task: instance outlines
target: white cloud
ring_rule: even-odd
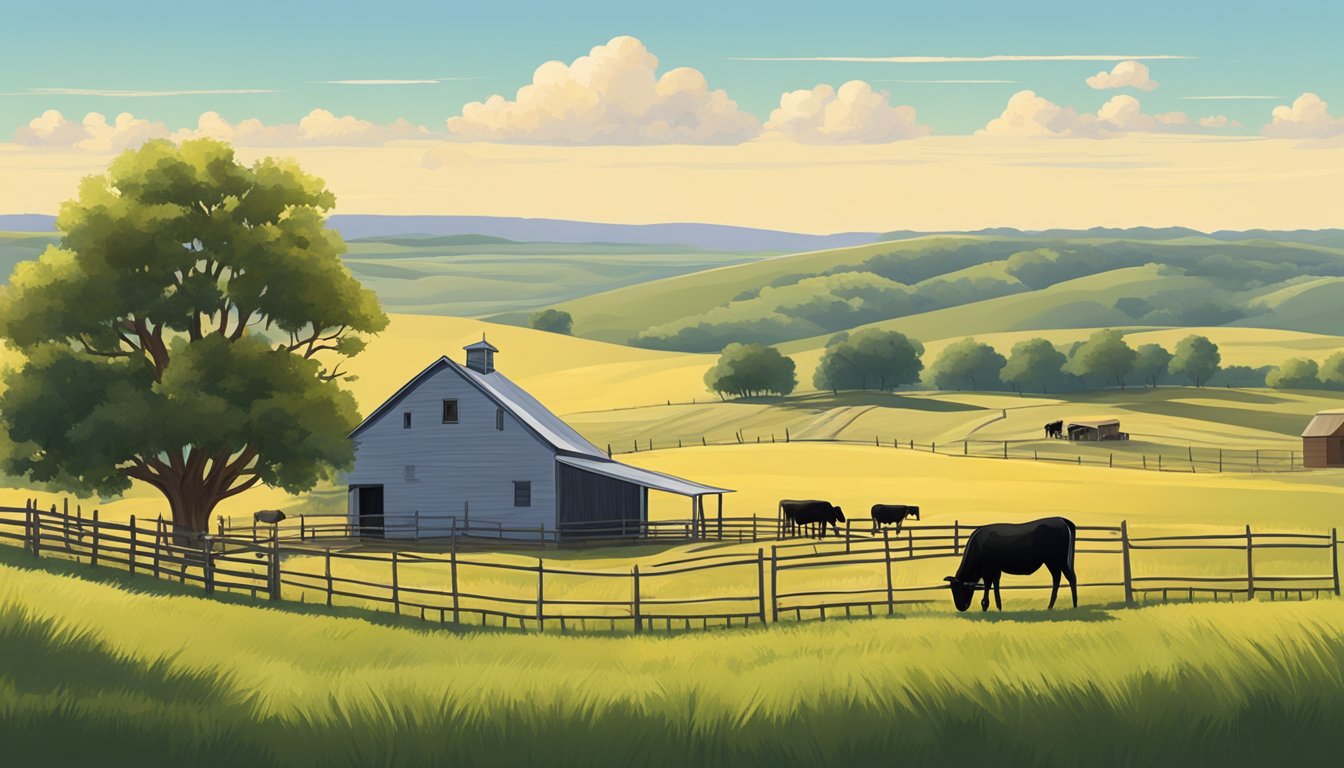
[[[1148,66],[1138,61],[1128,60],[1117,63],[1109,72],[1104,70],[1086,79],[1086,84],[1093,89],[1102,90],[1129,87],[1145,91],[1150,91],[1156,89],[1159,83],[1151,79]]]
[[[743,142],[759,133],[758,118],[739,109],[723,90],[710,90],[700,71],[682,66],[656,76],[658,60],[638,39],[622,35],[567,65],[559,61],[546,62],[536,69],[531,83],[519,89],[513,101],[496,94],[485,101],[465,104],[461,115],[447,120],[448,131],[461,139],[513,143],[558,144],[729,144]]]
[[[1145,113],[1138,99],[1128,95],[1116,95],[1101,106],[1096,113],[1079,113],[1071,107],[1062,107],[1027,89],[1013,95],[1002,114],[989,123],[976,134],[992,136],[1106,138],[1130,133],[1153,132],[1193,132],[1198,129],[1183,112]]]
[[[427,129],[400,119],[388,124],[379,124],[349,116],[337,116],[326,109],[314,109],[295,124],[268,125],[255,118],[246,119],[234,124],[213,111],[204,113],[199,117],[196,128],[180,130],[172,135],[175,140],[206,137],[227,141],[238,146],[265,147],[280,147],[326,145],[349,146],[375,146],[398,140],[428,139],[437,137]]]
[[[1242,127],[1239,121],[1230,119],[1223,114],[1201,117],[1198,121],[1198,125],[1208,128]]]
[[[843,84],[838,90],[827,84],[820,84],[810,90],[800,90],[784,93],[781,97],[779,107],[773,110],[765,126],[765,132],[803,143],[882,143],[926,135],[930,128],[917,123],[915,108],[903,105],[893,106],[885,93],[876,91],[866,82],[855,80]]]
[[[1282,105],[1274,108],[1272,112],[1272,121],[1262,129],[1262,133],[1267,136],[1282,138],[1326,138],[1344,134],[1344,117],[1334,117],[1329,112],[1327,103],[1314,93],[1305,92],[1295,100],[1291,106]]]
[[[30,146],[40,146],[98,152],[113,152],[137,146],[150,139],[166,136],[168,132],[165,124],[134,117],[128,113],[118,114],[111,123],[102,113],[89,112],[80,123],[67,119],[58,110],[48,110],[16,131],[14,137],[15,143]]]

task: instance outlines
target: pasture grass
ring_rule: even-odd
[[[359,766],[382,765],[840,765],[985,763],[1032,766],[1191,764],[1331,763],[1337,759],[1335,724],[1344,716],[1344,606],[1340,601],[1167,606],[1128,610],[1020,611],[1009,614],[921,615],[679,635],[614,638],[433,630],[376,624],[312,606],[209,600],[137,578],[115,583],[92,581],[65,564],[21,562],[8,555],[0,561],[0,735],[14,764],[135,764]]]

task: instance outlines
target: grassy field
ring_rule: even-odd
[[[1331,764],[1338,756],[1334,725],[1344,716],[1344,602],[1229,604],[980,616],[928,616],[821,623],[670,637],[605,638],[422,630],[388,618],[374,623],[340,609],[208,600],[142,578],[90,581],[88,568],[44,561],[36,567],[20,551],[2,548],[0,565],[0,734],[15,765],[129,764],[369,766],[454,764],[605,766],[876,764],[898,755],[903,762],[1039,766],[1180,764],[1239,766],[1293,758],[1300,764]]]

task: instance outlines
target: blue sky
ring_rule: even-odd
[[[763,120],[785,91],[860,78],[890,92],[892,102],[912,105],[935,134],[966,134],[984,126],[1017,90],[1031,89],[1057,103],[1093,111],[1114,92],[1089,89],[1084,78],[1112,65],[1105,62],[989,62],[904,64],[812,61],[743,61],[742,57],[845,57],[1105,54],[1187,56],[1191,59],[1147,61],[1160,88],[1141,95],[1145,111],[1181,110],[1196,115],[1221,113],[1255,131],[1274,108],[1309,90],[1328,101],[1336,114],[1344,103],[1344,59],[1338,52],[1344,2],[958,2],[797,4],[740,2],[622,3],[233,2],[187,8],[170,2],[46,2],[3,9],[5,34],[0,57],[0,138],[52,107],[74,118],[92,110],[111,115],[124,111],[178,128],[194,125],[201,112],[214,109],[233,121],[253,116],[269,123],[292,122],[317,107],[382,123],[400,117],[438,129],[467,102],[501,93],[510,98],[544,60],[570,61],[619,34],[638,36],[660,60],[660,69],[691,66]],[[260,90],[275,92],[143,97],[33,93],[41,88],[104,91]],[[328,80],[471,78],[429,84],[370,86],[328,84]],[[1260,95],[1281,97],[1270,101],[1191,101],[1184,96]],[[898,80],[1006,80],[1010,83],[968,84],[905,83]]]

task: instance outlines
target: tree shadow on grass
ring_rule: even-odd
[[[966,619],[988,623],[1050,623],[1073,622],[1105,622],[1118,620],[1113,611],[1124,608],[1123,604],[1081,605],[1077,608],[1067,607],[1053,609],[1011,610],[999,611],[993,607],[992,602],[990,611],[981,611],[977,602],[972,604],[972,609],[961,615]]]

